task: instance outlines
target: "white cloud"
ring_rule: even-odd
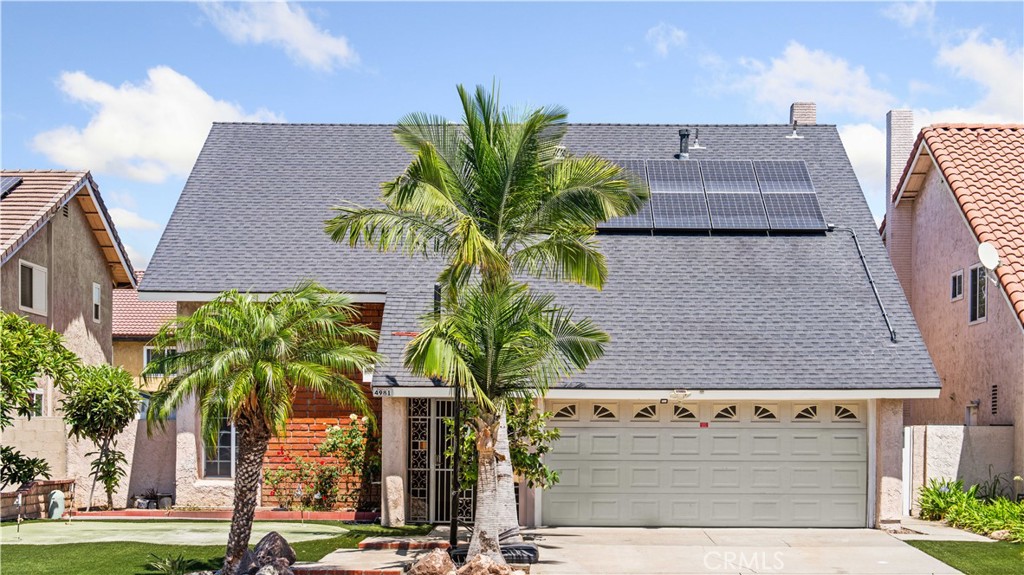
[[[281,47],[294,61],[318,70],[331,71],[337,66],[348,67],[358,64],[360,58],[344,36],[335,36],[317,26],[300,6],[284,2],[260,2],[244,3],[237,9],[230,8],[219,2],[203,2],[200,7],[217,29],[236,44],[269,44]]]
[[[883,130],[870,123],[862,123],[839,126],[839,134],[864,193],[875,213],[883,213],[885,208],[885,191],[887,187],[885,174],[886,160],[886,134]]]
[[[150,256],[142,253],[137,250],[130,244],[123,244],[126,253],[129,259],[132,263],[133,268],[137,270],[143,270],[147,268],[149,262]]]
[[[161,225],[154,221],[145,218],[136,212],[121,208],[111,208],[108,211],[116,227],[120,229],[145,230],[157,230],[161,229]]]
[[[108,205],[113,205],[122,207],[128,209],[134,209],[137,207],[137,203],[133,195],[129,192],[124,192],[113,190],[104,190],[102,194]]]
[[[117,87],[92,78],[82,71],[62,73],[58,85],[67,97],[93,110],[93,115],[84,129],[68,125],[38,134],[33,138],[32,147],[52,161],[63,166],[109,173],[138,181],[161,182],[172,176],[188,175],[213,121],[283,121],[280,117],[262,109],[253,114],[246,113],[237,104],[215,99],[187,77],[168,67],[156,67],[149,70],[145,81],[139,84],[125,83]]]
[[[817,103],[818,109],[826,114],[847,113],[866,118],[876,117],[893,104],[894,98],[888,93],[873,86],[870,77],[862,66],[852,66],[845,60],[821,50],[812,50],[792,40],[786,47],[780,57],[772,58],[769,64],[750,58],[740,60],[749,72],[733,83],[733,88],[751,92],[756,101],[768,105],[777,110],[787,109],[790,103],[800,101],[811,101]]]
[[[938,64],[952,70],[955,75],[976,82],[985,92],[984,97],[970,108],[981,115],[1006,119],[1002,121],[1021,121],[1024,111],[1024,53],[1019,46],[1016,50],[1010,49],[1001,39],[982,40],[978,31],[972,31],[962,43],[951,46],[945,46],[940,49],[936,60]]]
[[[686,40],[686,33],[682,30],[670,24],[661,21],[659,24],[649,29],[646,33],[645,38],[647,42],[660,57],[667,57],[671,49],[683,45]]]
[[[886,17],[896,22],[901,26],[907,28],[912,28],[919,22],[929,26],[933,25],[935,18],[935,4],[934,0],[918,0],[910,2],[897,2],[890,5],[882,10],[882,14]]]

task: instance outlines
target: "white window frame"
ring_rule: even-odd
[[[48,272],[47,268],[34,263],[19,259],[18,262],[19,278],[18,289],[18,302],[20,310],[37,315],[47,316],[48,312]],[[33,269],[32,276],[32,306],[26,306],[22,305],[22,294],[21,290],[22,282],[22,273],[26,267]],[[42,281],[38,281],[41,275]]]
[[[29,391],[29,395],[33,398],[32,404],[35,405],[36,399],[34,398],[38,398],[38,410],[34,410],[32,416],[35,417],[42,417],[46,415],[46,394],[43,388],[38,387]]]
[[[203,450],[201,462],[204,479],[223,480],[229,480],[233,481],[236,475],[237,451],[238,450],[236,429],[235,424],[230,425],[231,432],[230,477],[218,476],[210,476],[207,474],[206,465],[207,460],[206,455],[206,449],[205,441],[202,442]]]
[[[957,301],[964,299],[964,269],[959,269],[952,273],[950,277],[950,302]],[[959,277],[959,294],[954,296],[952,290],[953,284]]]
[[[150,362],[149,352],[158,349],[157,346],[147,345],[143,347],[143,353],[142,364],[143,371],[147,367]],[[168,375],[163,373],[151,375],[156,376],[162,377]],[[172,351],[169,348],[165,353]]]
[[[102,291],[99,283],[93,282],[92,285],[92,307],[91,312],[93,321],[96,323],[100,323],[102,314],[102,310],[101,306],[102,300]]]
[[[987,322],[987,301],[988,276],[987,269],[980,264],[978,264],[969,268],[970,285],[968,292],[968,324],[972,325]],[[984,300],[984,305],[981,311],[983,313],[974,319],[970,319],[975,310],[977,299],[976,291],[980,282],[982,290],[982,296]],[[980,276],[981,281],[976,281],[974,277],[976,270]]]

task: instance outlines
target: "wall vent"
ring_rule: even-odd
[[[62,213],[65,218],[69,217],[69,207],[67,203],[65,203],[62,208]]]
[[[991,385],[991,415],[998,415],[998,385]]]

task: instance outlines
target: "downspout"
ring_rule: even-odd
[[[854,229],[846,227],[839,227],[833,224],[828,224],[828,231],[844,231],[849,232],[853,240],[868,281],[882,316],[890,335],[891,342],[896,343],[897,339],[896,334],[891,324],[889,316],[881,299],[875,282],[865,258],[864,254],[859,243],[858,237]]]

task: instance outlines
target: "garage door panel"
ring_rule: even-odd
[[[661,423],[632,424],[623,422],[569,423],[545,462],[560,473],[561,483],[543,495],[543,521],[548,525],[723,526],[827,526],[861,527],[865,524],[867,479],[867,434],[862,422],[802,421],[796,424],[786,414],[797,412],[784,406],[773,411],[782,415],[773,421],[711,421],[709,428],[698,428],[693,420],[667,426],[669,412],[662,411]],[[739,417],[749,417],[756,410],[749,404],[739,406]],[[833,412],[824,405],[817,412],[824,415]]]

